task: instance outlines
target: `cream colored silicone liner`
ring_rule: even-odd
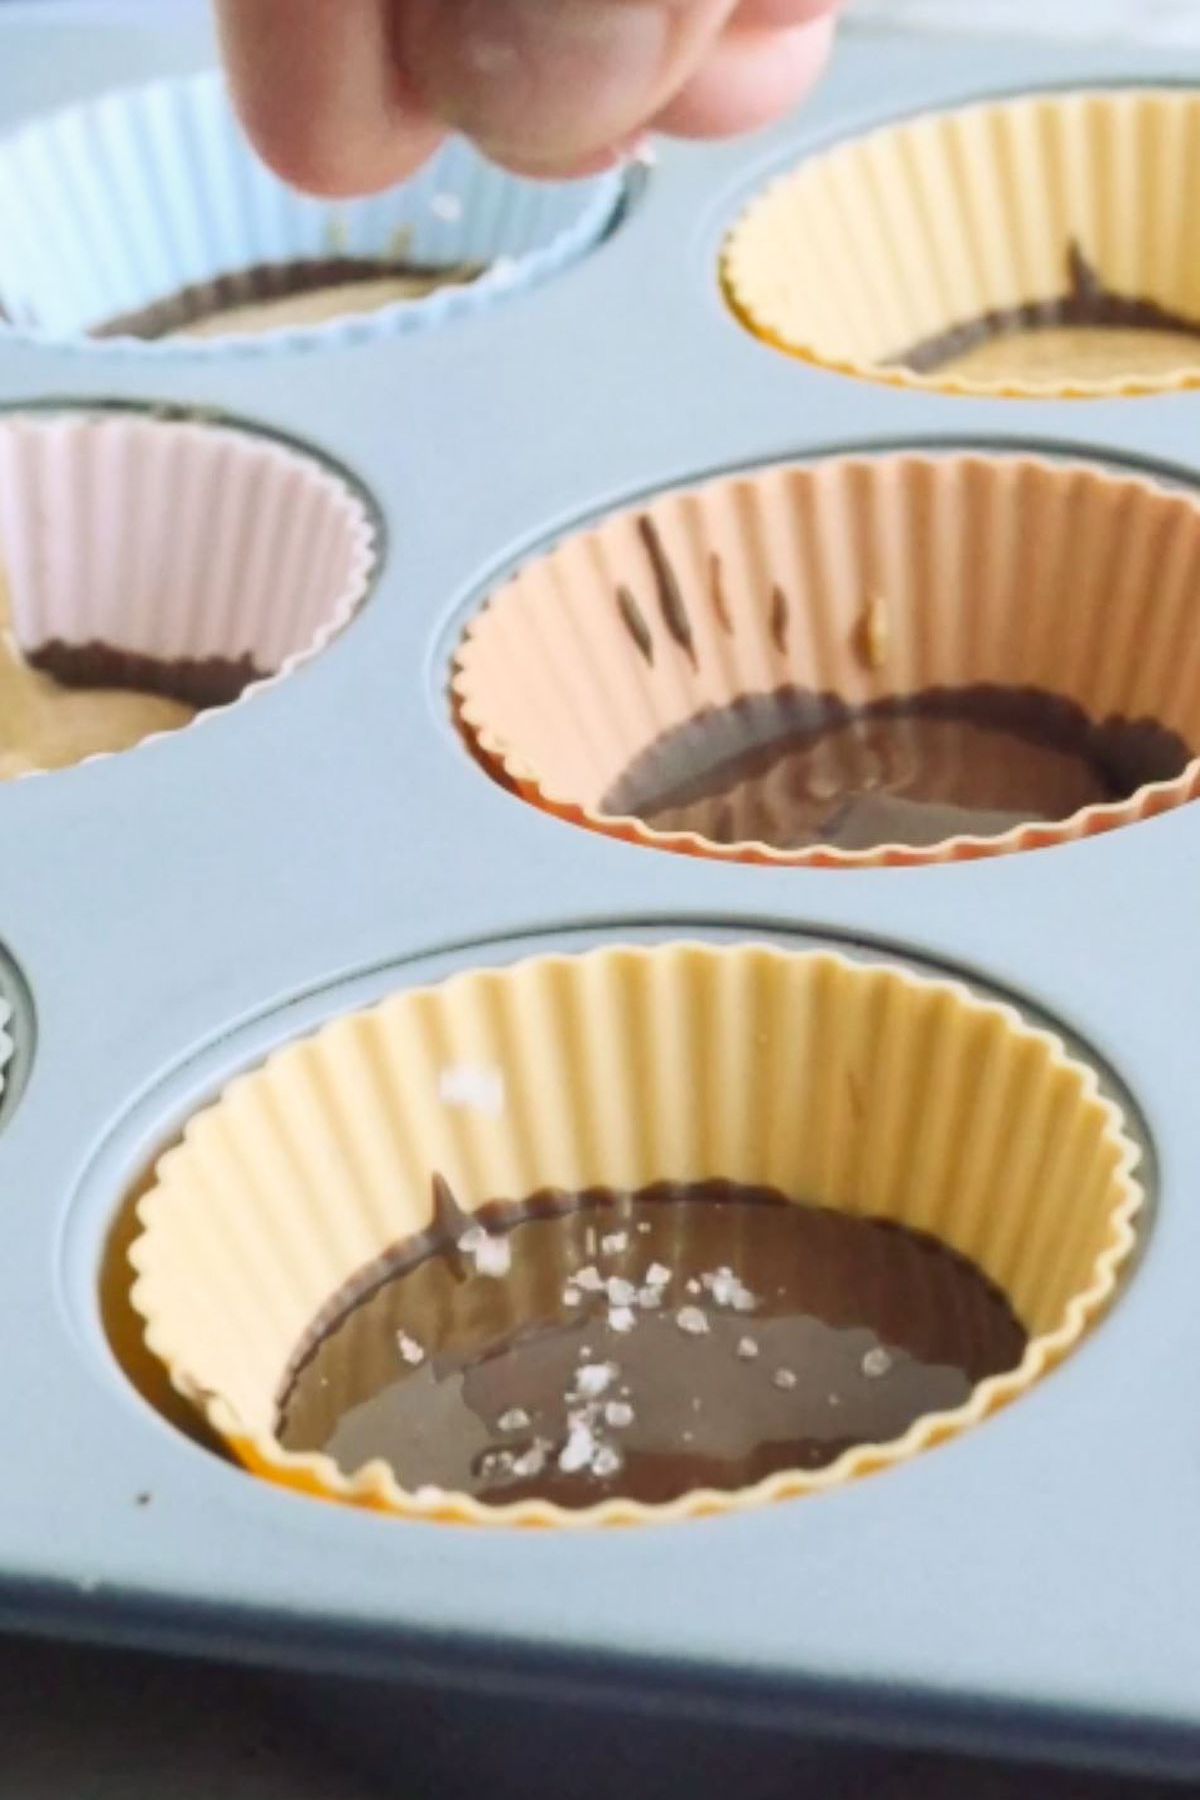
[[[694,1517],[820,1490],[901,1461],[964,1430],[1024,1391],[1068,1352],[1112,1298],[1143,1197],[1134,1173],[1140,1154],[1092,1071],[1008,1007],[974,1000],[964,988],[826,954],[682,944],[532,960],[505,970],[466,973],[434,988],[403,992],[278,1052],[191,1120],[140,1204],[132,1300],[171,1379],[249,1469],[302,1492],[422,1519],[571,1527]],[[1020,1367],[979,1384],[966,1406],[918,1420],[898,1442],[852,1450],[820,1473],[783,1472],[737,1494],[697,1490],[662,1508],[616,1499],[577,1513],[530,1501],[497,1508],[443,1490],[402,1491],[381,1460],[344,1476],[325,1455],[284,1451],[273,1435],[277,1396],[305,1330],[348,1279],[430,1222],[432,1174],[442,1173],[466,1208],[539,1190],[723,1177],[930,1232],[972,1260],[1004,1290],[1031,1337]],[[501,1077],[504,1105],[477,1109],[445,1099],[471,1085],[444,1076],[464,1068]]]
[[[747,327],[782,350],[853,375],[909,386],[972,394],[1084,397],[1159,392],[1200,384],[1200,337],[1165,368],[1136,367],[1100,379],[1086,366],[1023,378],[975,379],[952,368],[921,375],[891,359],[965,321],[1062,297],[1068,286],[1068,253],[1075,245],[1108,293],[1154,303],[1169,313],[1200,322],[1200,263],[1194,253],[1194,174],[1200,154],[1200,94],[1173,90],[1132,89],[1036,95],[916,118],[832,147],[776,181],[750,204],[726,240],[721,267],[727,295]]]
[[[928,863],[1044,847],[1126,825],[1190,800],[1200,789],[1200,762],[1194,758],[1177,778],[1146,785],[1125,801],[1090,805],[1065,820],[1019,826],[993,838],[960,836],[926,847],[779,850],[764,843],[718,844],[689,832],[665,832],[604,810],[605,797],[641,751],[700,712],[788,686],[837,694],[852,704],[939,687],[1030,687],[1076,702],[1093,720],[1150,718],[1200,749],[1200,506],[1192,495],[1096,467],[1017,456],[899,455],[782,465],[659,496],[567,538],[520,570],[469,624],[454,662],[453,693],[461,724],[489,768],[524,797],[576,823],[661,849],[776,864],[846,867]],[[662,572],[647,548],[650,525],[687,639],[665,619]],[[632,599],[646,632],[641,646],[626,617]]]

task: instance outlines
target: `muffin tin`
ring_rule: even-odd
[[[0,403],[9,410],[76,404],[196,410],[298,443],[350,473],[374,505],[381,558],[362,612],[319,656],[206,727],[0,793],[0,995],[13,1012],[0,1130],[8,1477],[0,1517],[0,1609],[14,1627],[242,1657],[265,1665],[625,1708],[644,1716],[693,1709],[857,1744],[899,1743],[1180,1774],[1200,1769],[1200,1587],[1189,1550],[1200,1485],[1188,1393],[1200,1345],[1192,1278],[1200,1253],[1192,1004],[1200,979],[1195,923],[1200,816],[1194,805],[1063,847],[921,869],[766,868],[666,854],[575,827],[503,791],[470,758],[450,717],[449,668],[465,623],[506,575],[567,530],[647,494],[714,473],[837,452],[967,449],[1099,462],[1187,488],[1200,481],[1200,396],[1062,404],[890,390],[799,364],[754,339],[729,314],[716,279],[721,239],[749,195],[808,150],[906,113],[1030,88],[1179,80],[1180,58],[998,45],[982,72],[977,46],[848,34],[832,77],[804,114],[751,144],[664,148],[610,238],[540,287],[441,328],[363,347],[236,358],[0,342]],[[288,1495],[233,1468],[161,1415],[120,1368],[101,1307],[105,1247],[119,1208],[190,1113],[281,1043],[394,990],[543,953],[682,940],[821,948],[961,980],[1057,1031],[1094,1066],[1141,1136],[1153,1209],[1138,1268],[1103,1326],[1035,1392],[956,1443],[831,1495],[655,1530],[523,1533],[403,1523]],[[0,18],[0,119],[212,61],[204,22],[185,11],[170,25],[129,8],[15,5]]]

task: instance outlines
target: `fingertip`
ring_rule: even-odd
[[[785,115],[807,95],[823,73],[833,41],[835,20],[831,14],[785,30],[732,26],[725,32],[701,69],[653,121],[655,128],[680,137],[719,138],[761,129]]]

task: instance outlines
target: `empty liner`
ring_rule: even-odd
[[[87,345],[98,332],[127,348],[195,355],[341,345],[422,329],[481,312],[506,292],[529,287],[567,265],[598,240],[614,217],[624,189],[619,173],[577,183],[543,184],[520,179],[486,163],[465,141],[450,142],[412,181],[369,200],[331,203],[296,194],[258,162],[241,131],[220,77],[213,73],[113,93],[25,124],[0,142],[0,319],[25,337]],[[122,320],[142,331],[170,331],[212,305],[251,305],[290,287],[283,274],[298,267],[309,285],[336,281],[338,261],[346,268],[383,261],[412,267],[484,269],[476,279],[369,311],[242,335],[134,337]]]
[[[345,625],[365,595],[374,561],[374,529],[366,507],[345,482],[311,457],[233,427],[147,415],[78,412],[0,416],[0,595],[6,592],[9,630],[0,687],[7,708],[0,722],[0,765],[8,776],[79,762],[160,733],[165,710],[173,729],[290,673]],[[137,709],[114,730],[110,710],[114,688],[149,697],[144,730]],[[30,665],[58,683],[28,677]]]
[[[1036,95],[910,120],[835,146],[773,183],[751,203],[727,239],[722,266],[727,295],[746,325],[780,349],[857,376],[964,393],[1078,397],[1144,393],[1189,387],[1200,383],[1200,267],[1193,253],[1192,186],[1200,144],[1200,95],[1143,89]],[[959,368],[950,357],[981,345]]]
[[[1068,1352],[1111,1299],[1143,1196],[1133,1173],[1139,1153],[1089,1068],[1068,1058],[1059,1040],[959,987],[826,954],[680,944],[534,959],[506,970],[465,973],[437,987],[400,993],[278,1052],[190,1121],[140,1204],[132,1300],[171,1379],[250,1470],[299,1491],[416,1518],[521,1525],[614,1524],[717,1513],[818,1490],[894,1464],[963,1430],[1024,1391]],[[1019,1367],[980,1383],[965,1406],[919,1419],[896,1442],[853,1448],[820,1472],[783,1471],[739,1492],[694,1491],[662,1507],[617,1498],[578,1512],[531,1500],[498,1507],[440,1489],[403,1492],[382,1460],[344,1476],[325,1454],[286,1452],[273,1436],[276,1402],[305,1333],[333,1296],[391,1247],[429,1226],[432,1175],[442,1174],[466,1209],[555,1186],[573,1190],[723,1178],[923,1230],[971,1259],[1006,1295],[1031,1339]],[[500,1074],[504,1104],[483,1109],[447,1102],[463,1085],[444,1077],[461,1066]],[[559,1294],[561,1268],[546,1272]]]
[[[1175,779],[1150,781],[1126,799],[1087,805],[1063,820],[1018,825],[994,837],[954,836],[933,845],[780,849],[760,841],[719,844],[692,831],[664,831],[614,811],[608,797],[639,756],[684,722],[747,697],[796,688],[862,705],[888,697],[979,686],[1036,690],[1076,704],[1092,721],[1151,721],[1200,750],[1200,647],[1195,598],[1200,577],[1200,509],[1192,496],[1102,469],[1017,456],[897,455],[779,466],[656,497],[569,537],[522,568],[470,622],[455,659],[452,688],[460,723],[488,769],[524,797],[576,823],[661,849],[779,864],[839,867],[926,863],[1043,847],[1132,823],[1192,798],[1200,785],[1200,763],[1193,757]]]

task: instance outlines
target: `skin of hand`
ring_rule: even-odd
[[[379,191],[415,171],[450,129],[469,135],[490,158],[524,175],[553,178],[596,172],[621,160],[651,128],[687,137],[725,136],[759,128],[793,108],[819,78],[829,52],[839,0],[216,0],[222,47],[238,113],[261,155],[286,181],[311,192],[337,198]]]

